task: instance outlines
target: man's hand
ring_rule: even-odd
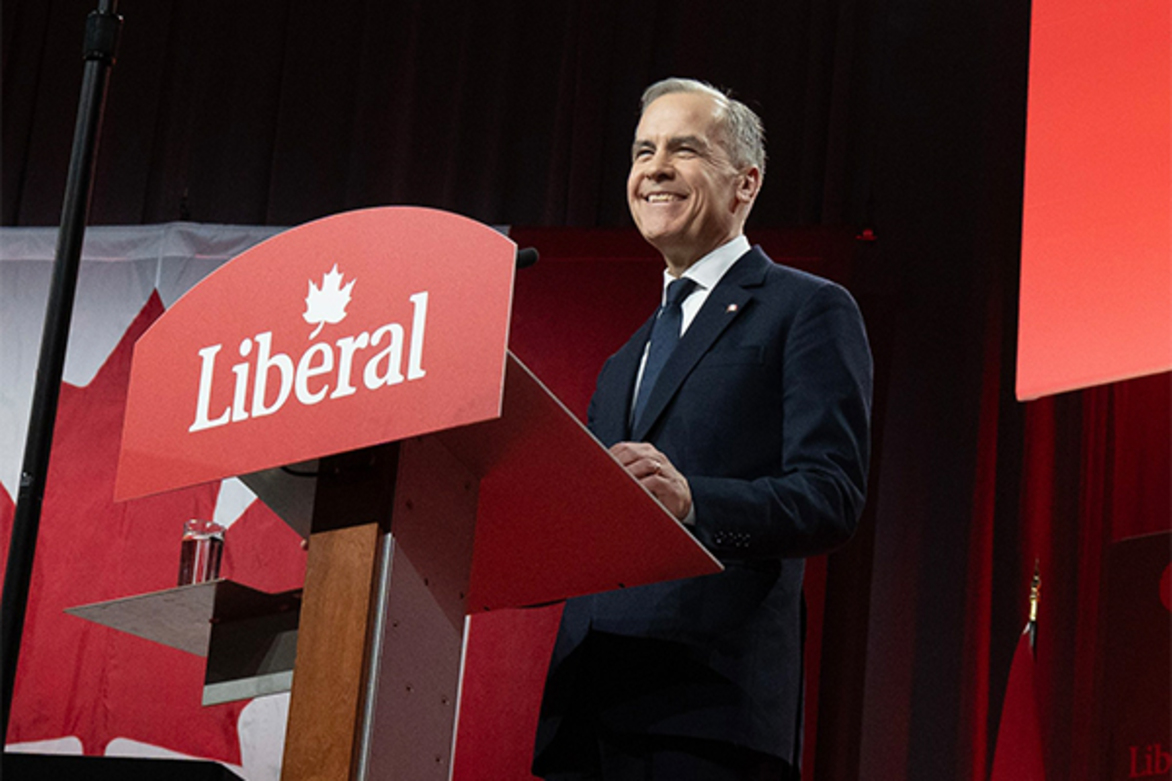
[[[681,520],[686,518],[692,508],[692,499],[689,485],[686,479],[674,466],[664,454],[648,443],[636,442],[620,442],[610,447],[610,453],[651,493],[674,515]]]

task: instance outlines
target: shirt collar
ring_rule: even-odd
[[[746,236],[742,234],[733,239],[704,256],[690,266],[682,276],[693,280],[699,288],[708,291],[715,287],[731,266],[744,254],[750,250],[751,246]],[[676,279],[665,268],[663,284],[664,297],[668,285]]]

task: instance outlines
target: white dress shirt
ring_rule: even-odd
[[[695,281],[695,287],[681,303],[682,320],[681,325],[681,338],[686,331],[712,290],[736,261],[751,248],[748,239],[742,234],[704,256],[689,267],[681,276]],[[633,415],[633,402],[637,397],[643,374],[649,347],[649,343],[645,347],[638,372],[632,397],[632,409],[628,413]],[[676,280],[665,267],[663,274],[663,288],[661,294],[661,307],[666,301],[667,285]]]

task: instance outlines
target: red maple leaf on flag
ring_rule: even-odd
[[[111,739],[125,738],[189,755],[238,764],[242,761],[236,725],[246,701],[206,707],[200,704],[206,659],[64,614],[64,608],[174,587],[177,578],[181,529],[186,518],[212,518],[220,486],[217,482],[120,503],[112,498],[133,343],[164,310],[155,292],[92,382],[84,388],[63,383],[7,740],[10,744],[77,736],[86,754],[101,755]],[[227,532],[221,575],[270,592],[298,587],[303,579],[304,557],[298,536],[260,503],[254,503]],[[6,545],[12,524],[12,501],[0,489],[0,532]]]
[[[343,287],[341,285],[344,275],[338,272],[338,265],[334,264],[333,268],[323,276],[323,283],[320,289],[310,279],[309,284],[309,292],[305,299],[307,307],[303,317],[307,323],[317,324],[317,328],[310,334],[309,339],[315,338],[326,323],[336,324],[346,317],[346,307],[350,302],[352,289],[356,280],[352,280]]]

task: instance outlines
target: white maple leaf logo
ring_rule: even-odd
[[[307,307],[303,317],[307,323],[317,324],[317,328],[310,334],[309,339],[315,338],[326,323],[337,324],[347,316],[345,309],[352,299],[350,294],[356,280],[352,280],[342,287],[343,274],[339,273],[336,262],[331,271],[323,275],[323,285],[319,288],[310,279],[308,294],[305,299]]]

